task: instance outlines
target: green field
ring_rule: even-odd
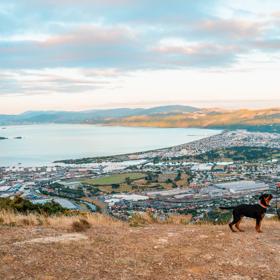
[[[120,184],[125,182],[125,179],[129,177],[132,180],[137,180],[145,177],[147,175],[144,173],[122,173],[120,174],[115,174],[107,176],[100,177],[91,179],[86,179],[82,181],[82,183],[90,185],[103,185]]]

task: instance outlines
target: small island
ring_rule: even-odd
[[[22,139],[22,136],[16,136],[18,137],[14,137],[14,139]]]
[[[5,140],[9,138],[3,137],[0,136],[0,140]]]

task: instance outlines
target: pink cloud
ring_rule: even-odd
[[[51,46],[63,45],[66,44],[83,45],[90,44],[88,45],[109,44],[120,44],[124,42],[130,40],[134,40],[135,36],[129,29],[125,28],[117,27],[115,28],[111,27],[89,26],[82,26],[72,31],[59,35],[55,35],[42,42],[42,45],[46,47]]]
[[[153,52],[154,51],[158,53],[174,55],[186,55],[190,56],[201,55],[210,55],[214,53],[217,54],[236,53],[234,52],[240,51],[240,47],[231,45],[223,45],[204,43],[188,44],[190,43],[181,43],[176,45],[176,43],[172,43],[174,44],[161,44],[157,47],[153,48]]]
[[[272,16],[276,18],[280,18],[280,11],[275,11],[277,12],[273,12],[272,15]]]
[[[221,19],[217,20],[209,20],[203,21],[197,24],[196,27],[199,31],[204,31],[208,33],[212,33],[216,35],[220,35],[227,36],[233,38],[241,38],[254,37],[262,34],[262,33],[266,27],[266,23],[249,21],[243,20],[228,20]]]
[[[89,5],[93,6],[94,5],[105,6],[109,5],[111,6],[115,6],[127,4],[128,4],[135,1],[133,0],[26,0],[28,3],[32,2],[37,5],[43,5],[61,6],[78,5],[76,6],[85,5]]]

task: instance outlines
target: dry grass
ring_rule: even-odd
[[[41,226],[54,228],[61,229],[70,229],[74,230],[73,224],[78,223],[83,227],[88,228],[92,225],[121,226],[123,223],[112,218],[101,214],[83,213],[71,216],[60,215],[56,216],[47,216],[39,214],[27,214],[27,215],[10,211],[4,210],[0,210],[0,224],[8,226]]]
[[[23,214],[5,210],[0,210],[0,225],[13,226],[31,226],[41,226],[53,228],[70,230],[79,232],[80,231],[84,231],[93,225],[114,226],[122,226],[127,223],[125,223],[108,216],[100,214],[94,214],[85,212],[77,213],[74,215],[59,215],[49,216],[38,214]],[[151,212],[148,211],[143,213],[135,213],[129,221],[129,226],[141,226],[151,224],[188,224],[191,220],[191,215],[171,215],[166,219],[162,219],[161,216],[156,216]]]
[[[246,232],[232,233],[227,225],[201,225],[163,224],[155,223],[141,227],[128,227],[127,223],[119,223],[114,221],[108,226],[110,219],[92,214],[91,223],[97,223],[84,233],[67,233],[61,229],[46,227],[33,227],[29,226],[17,227],[0,226],[0,279],[36,279],[87,280],[91,279],[102,280],[174,280],[181,280],[186,279],[195,280],[213,280],[260,279],[264,280],[279,279],[280,269],[280,262],[279,255],[280,247],[279,238],[280,222],[266,219],[262,224],[263,234],[256,233],[254,220],[243,220],[241,226]],[[70,220],[80,218],[76,217],[65,217]]]
[[[188,224],[191,220],[192,216],[190,215],[177,215],[179,214],[170,215],[166,218],[162,219],[161,216],[156,216],[151,212],[147,211],[147,212],[140,213],[136,213],[132,215],[131,219],[129,221],[129,225],[134,227],[146,225],[151,224],[184,224],[184,225]]]
[[[82,218],[78,221],[74,221],[72,224],[72,230],[75,232],[83,232],[90,228],[91,226],[91,225],[86,219],[82,219]]]
[[[192,218],[192,216],[190,215],[170,215],[166,222],[169,224],[186,224],[190,223],[190,222]]]

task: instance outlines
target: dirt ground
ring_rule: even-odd
[[[155,224],[142,227],[132,228],[125,224],[107,225],[93,225],[87,232],[77,233],[70,232],[66,230],[35,226],[17,227],[0,226],[0,279],[106,279],[110,280],[119,279],[150,279],[228,279],[236,280],[263,279],[280,279],[280,222],[274,221],[263,221],[263,233],[259,234],[254,231],[254,224],[252,220],[243,222],[244,233],[231,233],[226,225],[221,226],[207,225],[163,225]]]

